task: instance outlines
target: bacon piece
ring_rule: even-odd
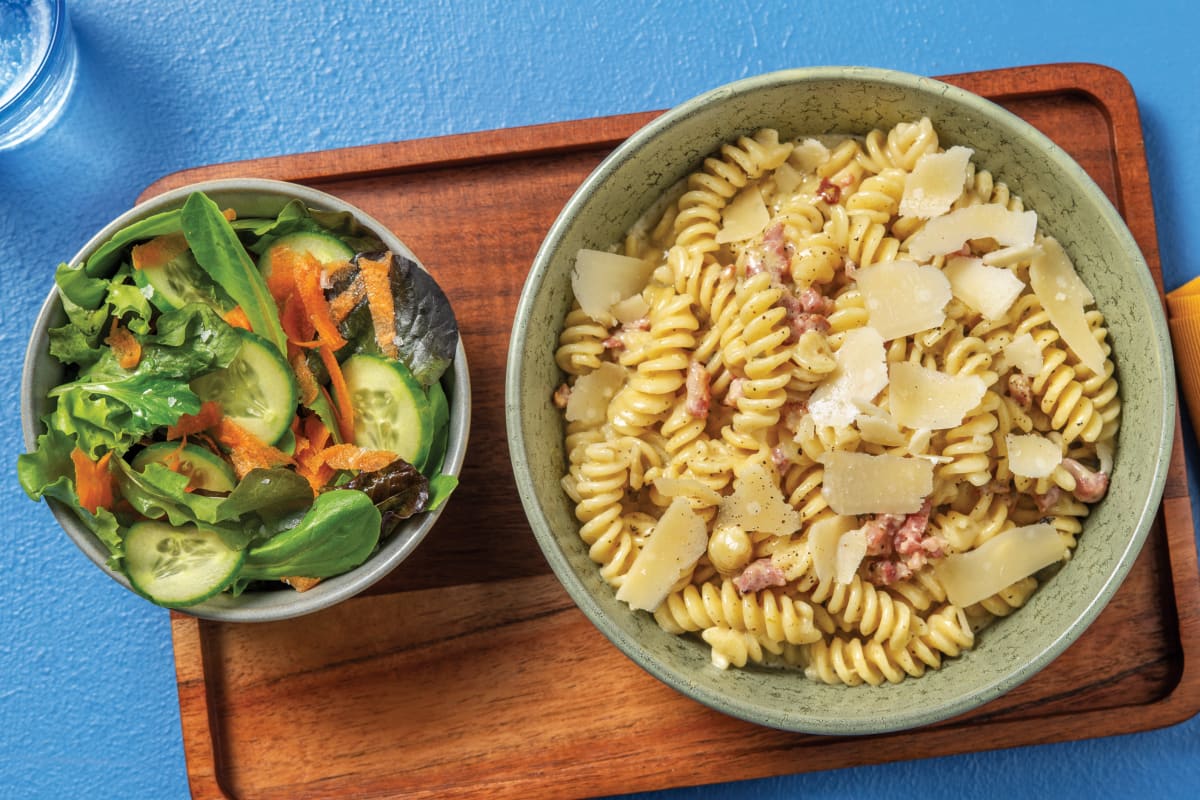
[[[566,409],[571,393],[571,387],[567,384],[563,382],[555,391],[552,396],[553,403],[558,409]]]
[[[704,365],[697,361],[692,361],[689,365],[686,381],[686,402],[685,409],[691,417],[698,419],[707,419],[711,401],[710,376]]]
[[[1028,377],[1020,373],[1013,373],[1009,378],[1007,384],[1007,393],[1024,409],[1029,409],[1032,403],[1033,395],[1031,384]]]
[[[837,204],[840,200],[842,187],[834,183],[827,178],[823,178],[817,190],[816,194],[827,203],[831,205]]]
[[[912,571],[906,564],[893,561],[878,561],[868,565],[867,570],[868,581],[877,586],[889,586],[911,577]]]
[[[1050,511],[1051,508],[1061,499],[1062,491],[1058,486],[1051,486],[1049,490],[1043,494],[1034,494],[1035,502],[1039,511],[1044,514]]]
[[[877,585],[886,586],[908,577],[928,563],[928,559],[940,557],[944,554],[945,542],[941,537],[928,534],[928,524],[931,512],[931,501],[927,498],[918,511],[906,515],[878,514],[862,527],[867,537],[867,555],[877,558],[867,566],[868,580]]]
[[[723,399],[723,404],[730,407],[736,407],[737,401],[744,396],[743,385],[743,378],[732,379]]]
[[[1073,493],[1076,499],[1082,502],[1089,503],[1097,502],[1104,497],[1107,492],[1109,478],[1106,473],[1099,471],[1093,472],[1076,460],[1071,458],[1064,458],[1062,462],[1063,467],[1076,479],[1076,487]]]
[[[787,581],[782,569],[768,557],[756,560],[747,565],[739,576],[732,580],[738,591],[744,594],[758,591],[762,589],[774,586],[785,586]]]
[[[835,304],[833,299],[825,296],[813,286],[809,286],[802,291],[799,300],[803,310],[810,313],[826,316],[832,314],[835,308]]]

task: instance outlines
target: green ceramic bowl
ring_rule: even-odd
[[[444,503],[437,510],[412,516],[392,534],[366,562],[347,572],[327,579],[303,593],[288,589],[247,591],[236,597],[224,593],[180,611],[199,617],[234,622],[270,621],[294,617],[320,610],[358,594],[388,574],[416,549],[445,507]],[[265,179],[226,179],[186,185],[156,196],[123,213],[93,237],[69,263],[80,264],[116,232],[137,221],[157,213],[181,207],[192,191],[203,191],[222,208],[233,208],[242,217],[274,217],[289,201],[299,200],[312,209],[347,212],[392,251],[420,262],[404,244],[382,224],[354,206],[328,194],[301,185]],[[57,288],[52,285],[34,326],[25,359],[21,391],[22,424],[26,451],[32,451],[43,428],[40,419],[49,409],[48,391],[64,379],[63,365],[48,355],[48,331],[66,322]],[[458,476],[465,456],[470,417],[470,382],[465,352],[460,340],[453,364],[443,379],[451,409],[447,451],[442,472]],[[108,550],[68,507],[48,497],[48,504],[66,533],[93,563],[132,592],[128,577],[107,567]]]
[[[552,568],[580,608],[618,648],[653,675],[689,697],[728,714],[773,728],[824,734],[867,734],[915,727],[948,718],[992,700],[1040,671],[1085,630],[1112,597],[1140,550],[1159,507],[1172,440],[1175,415],[1174,376],[1167,331],[1158,296],[1143,256],[1114,208],[1086,173],[1054,143],[1016,116],[973,94],[928,78],[870,68],[815,68],[779,72],[743,80],[708,92],[660,116],[621,145],[587,178],[562,211],[537,255],[525,285],[513,327],[506,390],[508,436],[515,477],[532,529]],[[974,148],[976,163],[1007,183],[1039,216],[1039,224],[1064,245],[1106,315],[1122,390],[1123,416],[1108,496],[1092,512],[1073,559],[1018,612],[985,630],[971,651],[920,678],[876,687],[825,686],[790,671],[760,668],[720,670],[711,665],[708,646],[696,639],[665,634],[648,614],[631,612],[602,580],[577,533],[579,526],[559,482],[565,468],[561,415],[548,400],[563,378],[555,363],[556,335],[571,304],[570,270],[578,248],[609,248],[666,188],[690,172],[721,143],[767,125],[788,137],[828,133],[864,133],[928,115],[944,147],[959,143]]]

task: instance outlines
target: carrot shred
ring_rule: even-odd
[[[316,578],[296,576],[280,577],[281,581],[289,585],[298,592],[303,592],[312,588],[321,582],[322,578]]]
[[[185,414],[181,416],[175,425],[167,428],[166,439],[172,440],[200,433],[214,427],[222,417],[222,409],[216,401],[204,401],[201,406],[200,411],[194,415]]]
[[[237,219],[237,215],[236,211],[232,208],[227,208],[222,211],[222,213],[226,220],[231,222]]]
[[[294,277],[295,251],[285,245],[277,245],[268,251],[270,256],[270,272],[266,278],[268,290],[279,304],[295,291]]]
[[[250,432],[227,417],[221,417],[215,428],[215,435],[218,442],[229,450],[230,460],[239,479],[244,478],[253,468],[265,468],[294,463],[291,457],[274,447],[267,444]]]
[[[318,352],[330,376],[330,384],[333,390],[334,405],[339,432],[343,441],[352,442],[354,438],[354,414],[349,389],[332,349],[325,344],[318,348]]]
[[[360,257],[358,262],[363,279],[377,343],[382,353],[389,358],[394,359],[398,358],[398,348],[396,344],[395,303],[391,288],[390,273],[393,256],[389,251],[383,259],[375,260]]]
[[[319,262],[309,254],[305,253],[297,261],[293,275],[297,292],[303,304],[307,316],[314,326],[318,338],[335,350],[345,346],[346,342],[330,315],[330,308],[321,285],[321,274],[322,268]]]
[[[142,348],[140,343],[134,335],[126,328],[119,325],[118,321],[114,316],[110,328],[110,332],[105,341],[110,347],[117,359],[118,363],[123,369],[132,370],[136,368],[140,361],[142,353]]]
[[[99,508],[112,508],[114,501],[114,479],[109,467],[111,452],[106,453],[94,462],[79,447],[72,449],[71,458],[75,468],[76,493],[81,507],[95,515]]]
[[[188,244],[182,232],[161,235],[141,244],[134,246],[131,251],[131,261],[133,268],[138,270],[150,267],[155,267],[168,263],[188,249]]]
[[[334,323],[340,325],[366,296],[366,288],[361,273],[355,275],[350,284],[330,302],[330,316]]]
[[[224,321],[232,327],[241,328],[247,330],[252,330],[252,325],[247,315],[241,306],[236,306],[232,309],[223,315]]]
[[[301,350],[297,350],[288,358],[296,378],[301,403],[308,406],[317,396],[319,389],[319,385],[309,365],[305,355]]]
[[[337,444],[325,448],[321,454],[322,462],[336,469],[349,470],[357,470],[371,472],[382,469],[396,460],[398,456],[390,451],[380,450],[370,450],[351,444]]]

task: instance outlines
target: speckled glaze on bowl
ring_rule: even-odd
[[[555,573],[581,609],[616,646],[647,671],[689,697],[732,716],[779,729],[825,734],[870,734],[934,723],[986,703],[1034,675],[1078,637],[1109,601],[1137,556],[1159,507],[1174,430],[1175,404],[1173,364],[1161,305],[1148,268],[1129,231],[1100,189],[1068,155],[1033,127],[988,100],[935,80],[884,70],[851,67],[790,70],[747,79],[710,91],[660,116],[616,149],[573,195],[540,248],[523,291],[513,328],[506,388],[508,438],[517,485],[535,535]],[[693,170],[723,142],[768,125],[786,137],[830,133],[862,133],[929,116],[944,148],[958,143],[975,149],[975,163],[1007,183],[1039,217],[1039,225],[1064,245],[1106,316],[1121,388],[1123,415],[1109,495],[1092,511],[1073,559],[1019,611],[981,633],[975,649],[920,678],[880,687],[825,686],[788,671],[761,668],[721,671],[710,664],[709,647],[695,638],[667,635],[647,613],[632,613],[604,583],[578,535],[578,524],[559,482],[565,468],[561,416],[548,399],[563,378],[555,363],[556,335],[571,304],[570,271],[578,248],[609,248],[667,187]]]
[[[203,618],[240,622],[261,622],[295,617],[323,609],[358,594],[388,574],[415,550],[445,507],[445,503],[439,509],[413,517],[387,539],[365,563],[347,573],[327,579],[305,592],[282,590],[245,592],[237,598],[224,594],[179,611]],[[222,208],[233,208],[242,217],[273,217],[294,198],[312,209],[348,212],[388,247],[420,264],[419,259],[386,227],[357,208],[329,194],[291,183],[261,179],[229,179],[192,184],[166,192],[128,210],[96,234],[69,263],[78,265],[119,230],[144,217],[182,206],[191,192],[203,191]],[[40,418],[48,409],[47,391],[62,381],[63,368],[48,355],[48,329],[65,323],[65,315],[53,284],[34,325],[23,368],[21,392],[22,426],[26,450],[31,452],[42,429]],[[458,476],[465,455],[470,421],[470,382],[465,352],[460,340],[452,367],[442,380],[450,406],[450,426],[443,472]],[[71,510],[50,497],[46,499],[59,523],[90,560],[116,581],[133,592],[127,577],[106,567],[108,549],[77,518]]]

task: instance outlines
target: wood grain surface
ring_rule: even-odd
[[[574,189],[613,147],[659,113],[652,112],[207,166],[167,176],[146,189],[143,198],[196,180],[255,176],[297,181],[336,194],[382,221],[418,254],[446,291],[456,309],[473,377],[472,434],[460,489],[419,551],[367,594],[303,619],[237,626],[172,614],[183,737],[193,795],[200,798],[592,796],[767,776],[1147,730],[1185,720],[1200,710],[1200,587],[1183,451],[1177,431],[1162,509],[1140,557],[1110,605],[1080,639],[1035,678],[986,706],[932,727],[873,737],[821,737],[766,729],[724,716],[673,692],[626,659],[579,613],[544,561],[520,508],[506,447],[503,380],[510,326],[523,282],[543,236]],[[1135,95],[1121,73],[1097,65],[1058,64],[949,76],[942,79],[999,102],[1051,136],[1084,166],[1123,214],[1162,289],[1151,192]]]

